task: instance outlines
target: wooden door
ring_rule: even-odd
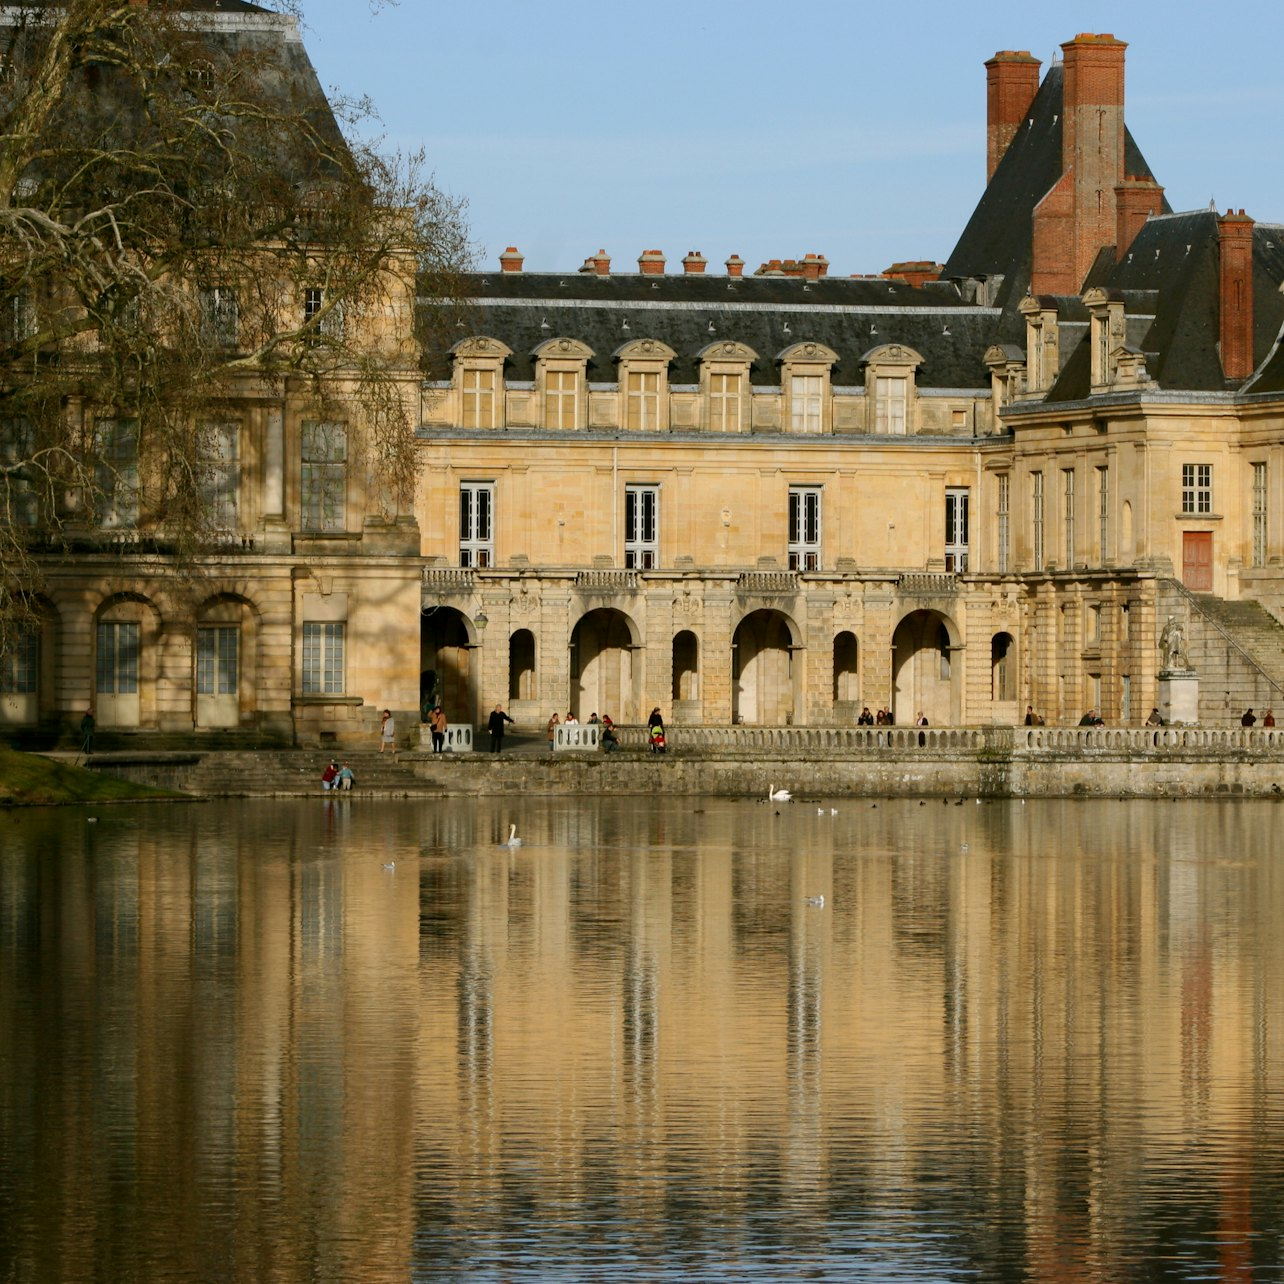
[[[1212,532],[1183,532],[1183,584],[1192,591],[1201,592],[1211,592],[1213,587],[1212,564]]]

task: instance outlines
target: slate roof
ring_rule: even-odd
[[[864,384],[864,354],[886,343],[912,347],[925,358],[918,375],[919,387],[983,389],[989,385],[983,356],[999,318],[996,310],[967,305],[952,287],[937,284],[918,289],[880,278],[826,278],[813,282],[777,277],[733,278],[695,275],[493,273],[476,275],[466,329],[498,339],[514,350],[505,377],[518,381],[534,379],[533,349],[550,338],[573,337],[594,349],[587,372],[590,382],[613,382],[618,378],[613,354],[627,341],[656,338],[676,350],[669,377],[676,384],[697,384],[699,377],[698,353],[713,342],[732,340],[748,345],[759,355],[751,370],[751,382],[759,387],[779,384],[778,354],[795,343],[813,341],[832,347],[840,356],[830,375],[836,387]]]
[[[1152,217],[1144,224],[1121,262],[1099,284],[1122,293],[1130,319],[1127,338],[1147,355],[1147,374],[1165,391],[1227,391],[1219,353],[1220,328],[1218,214],[1213,209]],[[1279,291],[1284,278],[1284,227],[1258,224],[1253,233],[1254,360],[1260,363],[1272,350],[1284,322],[1284,298]],[[1072,353],[1046,399],[1051,402],[1082,399],[1090,395],[1086,336]],[[1271,380],[1284,380],[1284,359],[1275,354],[1275,365],[1245,390],[1257,392],[1276,390]],[[1140,329],[1135,320],[1151,315]]]
[[[1000,161],[944,268],[944,279],[1004,276],[1003,284],[995,302],[1007,310],[1015,307],[1028,291],[1030,281],[1034,208],[1062,176],[1063,64],[1057,62],[1048,69],[1026,117]],[[1125,125],[1124,173],[1137,178],[1154,178],[1147,162]]]

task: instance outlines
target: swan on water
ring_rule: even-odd
[[[770,785],[768,792],[768,801],[781,802],[785,802],[792,801],[792,794],[786,789],[775,789],[774,785]]]
[[[522,839],[516,835],[516,827],[515,823],[510,823],[510,826],[508,838],[501,845],[512,848],[520,847],[522,843]]]
[[[822,894],[815,896],[810,896],[806,898],[806,903],[810,906],[816,908],[824,908],[825,898]]]
[[[386,871],[391,872],[395,871],[395,862],[385,862],[382,867]]]

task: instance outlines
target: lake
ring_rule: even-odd
[[[1284,803],[811,799],[776,805],[748,799],[517,797],[483,800],[222,802],[0,813],[0,1281],[865,1280],[1219,1281],[1284,1278],[1284,889],[1279,838]]]

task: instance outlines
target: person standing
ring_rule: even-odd
[[[556,731],[560,723],[559,716],[555,710],[551,716],[547,724],[547,740],[550,753],[554,751]]]
[[[1263,727],[1276,727],[1276,722],[1272,709],[1267,709],[1264,714],[1262,720]]]
[[[85,755],[93,754],[94,748],[94,743],[96,723],[92,705],[86,709],[80,724],[81,740],[81,753]]]
[[[1241,726],[1246,727],[1251,727],[1255,724],[1257,720],[1252,708],[1250,706],[1244,713],[1241,718]]]
[[[354,774],[345,760],[338,772],[332,787],[344,791],[351,791],[354,784]]]
[[[445,742],[448,723],[443,710],[438,703],[431,711],[429,721],[432,740],[433,752],[438,753],[444,752]]]
[[[648,719],[648,733],[651,751],[654,753],[665,752],[666,744],[663,719],[658,705],[652,711]]]
[[[390,747],[395,758],[397,752],[395,720],[389,709],[385,709],[381,716],[380,732],[381,740],[379,752],[383,753],[385,749]]]
[[[497,753],[501,752],[505,731],[505,724],[515,722],[503,711],[502,705],[497,704],[489,717],[487,726],[491,739],[491,753]]]

